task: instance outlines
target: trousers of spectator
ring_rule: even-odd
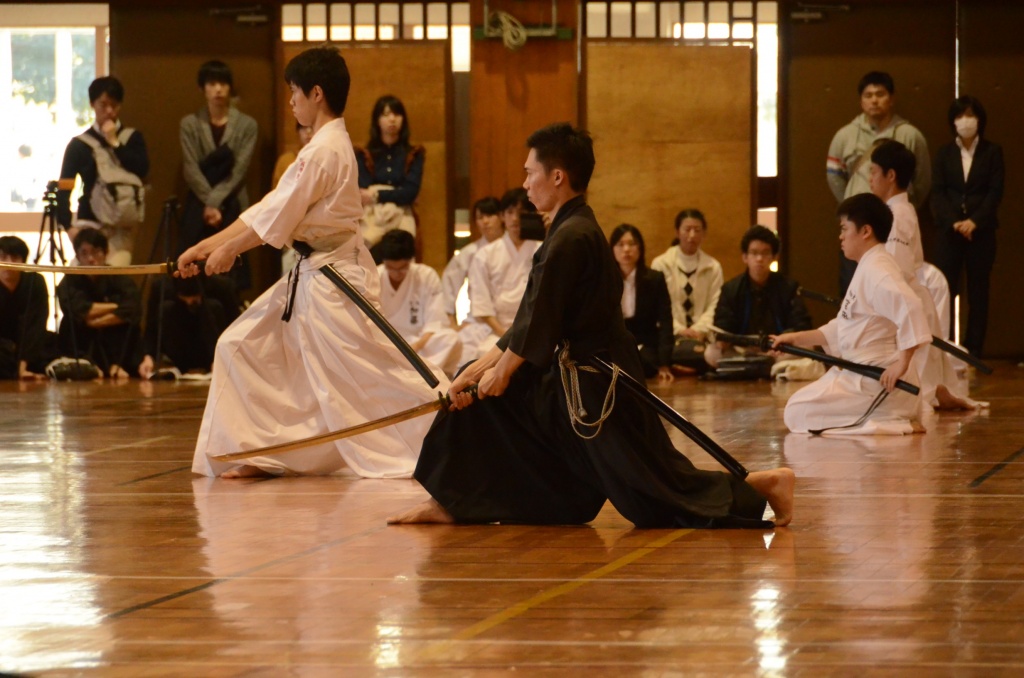
[[[944,275],[950,288],[951,320],[950,335],[952,339],[956,321],[955,314],[955,299],[961,289],[961,275],[966,268],[966,286],[968,311],[966,329],[961,342],[972,355],[981,356],[986,335],[988,319],[990,278],[996,255],[996,231],[989,229],[975,230],[970,240],[950,228],[939,233],[936,244],[936,265]]]

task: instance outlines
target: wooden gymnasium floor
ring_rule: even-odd
[[[796,384],[679,382],[658,392],[753,470],[785,464],[798,472],[797,509],[793,528],[770,531],[634,530],[609,507],[586,527],[440,526],[386,527],[384,517],[425,497],[415,481],[361,480],[346,476],[232,482],[193,477],[188,467],[207,388],[173,383],[2,384],[0,394],[0,670],[23,675],[191,676],[529,675],[930,676],[1024,676],[1024,368],[1004,361],[992,377],[978,377],[973,394],[992,403],[988,413],[949,413],[927,419],[927,435],[852,440],[814,439],[785,433],[780,411]],[[703,467],[715,464],[689,444],[684,448]]]

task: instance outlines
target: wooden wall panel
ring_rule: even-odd
[[[644,233],[649,260],[667,249],[674,236],[674,217],[682,208],[695,207],[705,212],[709,228],[703,248],[722,263],[727,279],[743,271],[738,249],[741,236],[753,223],[752,183],[753,171],[753,52],[747,47],[683,47],[668,43],[586,42],[586,96],[587,124],[595,139],[597,165],[587,197],[606,233],[622,222],[634,223]]]
[[[200,65],[210,59],[222,59],[233,69],[238,108],[258,121],[259,143],[251,164],[247,187],[251,200],[258,200],[268,189],[274,161],[274,96],[281,77],[273,72],[273,28],[269,26],[241,26],[230,17],[213,17],[207,7],[156,7],[121,3],[110,7],[110,72],[123,81],[126,92],[122,118],[127,125],[138,128],[145,138],[151,162],[145,226],[135,248],[135,261],[148,257],[161,215],[162,202],[173,194],[183,199],[186,192],[182,171],[179,131],[180,119],[206,105],[195,79]],[[245,296],[253,297],[276,279],[279,269],[276,253],[267,248],[250,255],[255,287]]]
[[[444,41],[339,44],[353,80],[344,118],[353,143],[358,146],[365,145],[369,138],[371,112],[375,102],[381,95],[392,94],[402,100],[407,110],[412,142],[426,147],[423,184],[416,204],[421,236],[423,262],[440,270],[447,263],[452,220],[449,195],[450,158],[448,151],[448,130],[451,114],[450,73],[450,44]],[[294,119],[289,109],[287,90],[281,86],[279,104],[281,112],[279,130],[283,140],[294,137]],[[283,47],[284,63],[310,45],[288,42]]]
[[[499,197],[509,188],[520,186],[524,179],[523,164],[527,154],[526,139],[533,131],[553,122],[567,121],[577,124],[578,112],[576,40],[560,40],[549,38],[529,38],[524,47],[514,51],[507,49],[499,39],[474,40],[472,44],[470,86],[470,194],[473,201],[487,195]],[[497,0],[490,3],[490,9],[510,12],[527,25],[550,24],[551,3],[529,3]],[[558,26],[575,30],[577,21],[575,3],[559,3]],[[483,25],[483,0],[473,0],[470,8],[473,26]]]
[[[837,293],[839,263],[838,224],[834,214],[837,204],[826,182],[825,165],[829,145],[835,132],[861,112],[856,85],[864,74],[875,69],[891,73],[896,85],[896,111],[920,129],[933,149],[948,137],[944,117],[954,90],[955,14],[952,0],[920,0],[900,3],[858,3],[847,12],[827,11],[823,20],[811,23],[791,22],[787,17],[795,2],[780,10],[787,61],[781,65],[784,78],[780,96],[783,100],[787,118],[780,121],[783,182],[780,228],[784,233],[785,272],[811,290],[832,294]],[[826,322],[835,312],[820,304],[808,304],[816,321]],[[931,237],[927,225],[930,214],[921,215],[927,256]]]
[[[1006,168],[1006,189],[999,215],[1001,224],[997,237],[997,256],[991,280],[990,313],[984,354],[994,357],[1024,357],[1024,334],[1017,323],[1021,311],[1019,254],[1024,251],[1024,194],[1018,188],[1024,173],[1024,136],[1020,132],[1020,112],[1024,106],[1024,46],[1020,38],[1020,26],[1024,25],[1024,5],[991,0],[973,0],[960,4],[960,87],[961,93],[976,96],[985,107],[988,119],[986,137],[1002,146]]]

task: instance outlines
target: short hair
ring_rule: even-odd
[[[593,148],[593,140],[588,132],[579,128],[573,128],[569,122],[551,124],[530,134],[526,146],[534,150],[536,159],[548,173],[555,169],[561,169],[568,174],[570,187],[575,191],[582,192],[587,189],[596,163]]]
[[[499,204],[502,213],[512,207],[518,207],[527,212],[536,212],[536,208],[528,197],[527,191],[521,187],[517,187],[509,190],[504,193]]]
[[[403,103],[395,96],[390,94],[379,97],[375,103],[371,113],[370,138],[367,146],[372,149],[384,147],[379,122],[379,118],[384,114],[386,108],[393,113],[402,117],[402,123],[399,133],[398,145],[406,147],[410,146],[410,123]]]
[[[103,76],[93,80],[88,87],[88,92],[90,104],[92,104],[104,94],[106,94],[113,100],[118,103],[123,102],[124,96],[124,90],[123,86],[119,80],[112,76]]]
[[[746,254],[750,244],[754,241],[758,241],[770,246],[773,255],[777,255],[780,248],[780,242],[776,233],[767,227],[762,225],[755,225],[746,231],[741,240],[741,252]]]
[[[210,82],[226,84],[233,89],[233,77],[231,69],[225,62],[218,60],[209,60],[201,65],[197,76],[197,80],[199,88],[204,88],[206,84]]]
[[[385,233],[379,242],[378,249],[379,255],[382,261],[393,260],[391,261],[413,259],[415,256],[415,240],[413,235],[406,231],[399,229],[394,229]]]
[[[328,107],[334,115],[340,116],[344,113],[349,93],[351,79],[346,63],[339,50],[333,47],[325,46],[306,50],[290,60],[285,69],[284,78],[286,82],[299,88],[307,97],[314,86],[319,86],[323,91]]]
[[[855,195],[845,199],[837,208],[836,215],[853,223],[859,232],[865,225],[870,225],[878,242],[883,244],[887,241],[892,228],[893,220],[893,215],[886,203],[876,196],[869,193]]]
[[[491,196],[487,196],[476,201],[473,206],[472,210],[472,214],[474,218],[478,212],[484,215],[491,216],[498,215],[502,211],[501,206],[497,198]]]
[[[74,238],[73,243],[74,250],[77,252],[83,244],[88,244],[105,252],[109,252],[109,245],[107,237],[97,228],[81,228]]]
[[[978,121],[978,136],[984,136],[987,123],[987,115],[982,104],[977,98],[968,95],[964,95],[953,101],[948,112],[948,123],[955,137],[957,133],[955,125],[955,120],[968,111],[972,112]]]
[[[700,210],[693,208],[688,208],[680,211],[675,218],[675,229],[677,232],[684,219],[689,218],[696,219],[700,221],[704,230],[707,231],[707,222],[705,217]]]
[[[916,156],[903,144],[894,140],[885,140],[877,145],[871,153],[870,159],[872,163],[877,165],[882,169],[883,173],[887,173],[891,170],[895,171],[897,187],[905,190],[913,179],[916,168]]]
[[[893,77],[889,73],[880,71],[871,71],[864,75],[860,80],[858,84],[858,94],[862,95],[864,90],[870,85],[880,86],[885,88],[891,96],[896,93]]]
[[[23,263],[27,261],[29,254],[29,249],[27,244],[21,238],[14,236],[4,236],[0,238],[0,253],[19,259]]]
[[[646,253],[644,240],[641,232],[635,225],[624,223],[616,227],[611,233],[609,237],[609,244],[613,247],[627,234],[632,235],[638,246],[639,250],[639,256],[637,264],[637,269],[642,273],[646,268]]]

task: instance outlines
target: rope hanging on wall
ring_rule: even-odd
[[[521,22],[509,13],[502,11],[494,10],[488,18],[488,25],[495,29],[500,30],[503,43],[508,50],[516,50],[522,47],[527,41],[527,35],[526,30]]]

